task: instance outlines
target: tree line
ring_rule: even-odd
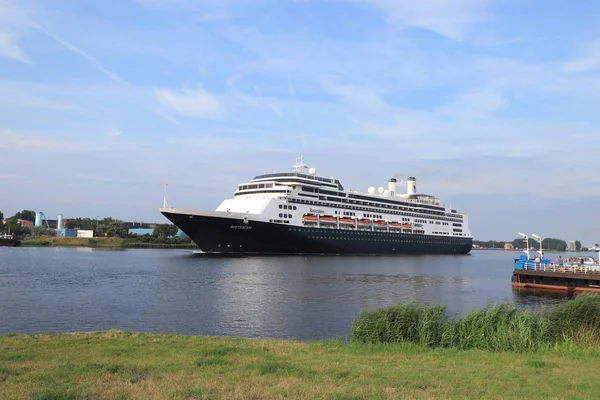
[[[77,218],[69,219],[64,226],[68,229],[93,230],[96,237],[111,237],[128,238],[139,237],[135,235],[128,234],[128,226],[124,221],[108,217],[103,219]],[[0,224],[0,233],[7,233],[9,232],[19,239],[25,239],[31,237],[56,236],[56,231],[43,226],[39,227],[29,227],[18,224],[17,220],[24,220],[34,222],[36,214],[33,210],[21,210],[11,217],[6,219],[3,224]],[[154,229],[152,235],[147,235],[155,238],[164,239],[169,238],[177,234],[178,228],[172,224],[158,224]],[[4,214],[0,210],[0,221],[4,221]]]
[[[474,240],[473,244],[477,246],[489,249],[494,248],[504,248],[505,244],[509,243],[515,248],[523,249],[526,247],[525,240],[520,237],[508,242],[504,241],[480,241]],[[542,241],[542,247],[544,250],[559,251],[566,251],[568,246],[567,242],[561,239],[553,238],[544,238]],[[530,238],[529,243],[529,248],[539,248],[539,242]],[[582,251],[582,245],[580,241],[576,239],[575,243],[576,251]]]

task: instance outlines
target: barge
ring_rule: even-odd
[[[4,234],[0,235],[0,246],[5,247],[15,247],[20,245],[20,240],[15,239],[12,235],[7,234]]]
[[[560,256],[554,262],[544,257],[540,237],[533,236],[540,239],[540,249],[534,258],[530,258],[528,239],[525,235],[520,233],[528,243],[525,252],[520,258],[515,260],[515,267],[513,272],[511,284],[513,288],[530,289],[538,289],[556,291],[563,291],[575,293],[582,292],[600,292],[600,261],[587,257],[578,257],[562,260]]]

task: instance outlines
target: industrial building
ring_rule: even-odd
[[[152,235],[154,230],[154,228],[129,228],[128,230],[128,234],[133,235],[143,236],[144,235]]]
[[[36,212],[35,217],[35,222],[20,220],[18,222],[25,226],[45,227],[49,229],[55,229],[58,237],[77,237],[94,238],[94,230],[86,230],[65,228],[65,224],[70,220],[64,219],[62,214],[58,214],[57,219],[48,219],[43,212]],[[128,234],[141,236],[146,235],[152,235],[155,228],[160,224],[154,223],[132,222],[123,222],[128,229]],[[188,237],[179,229],[175,236],[182,238]]]
[[[55,229],[58,237],[75,237],[94,238],[94,230],[84,230],[64,228],[65,222],[62,215],[63,214],[59,214],[56,220],[48,220],[43,212],[36,212],[34,227],[45,227],[49,229]]]

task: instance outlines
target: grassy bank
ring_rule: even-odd
[[[44,238],[24,240],[21,243],[22,246],[37,247],[82,247],[105,248],[173,248],[198,249],[194,243],[183,243],[168,239],[164,241],[147,241],[146,238],[127,238],[105,237],[88,238],[56,237],[42,237]]]
[[[94,333],[0,336],[0,399],[26,398],[41,399],[163,399],[335,399],[450,398],[454,399],[483,398],[595,398],[600,391],[600,380],[596,377],[600,349],[560,348],[552,352],[522,354],[509,352],[500,353],[478,350],[435,349],[412,344],[379,345],[333,342],[302,342],[146,334],[110,331]]]
[[[413,343],[426,346],[462,349],[481,349],[495,351],[509,351],[530,352],[546,350],[561,346],[577,346],[581,347],[600,346],[600,296],[593,293],[586,293],[539,312],[518,309],[508,304],[500,304],[473,311],[464,318],[451,318],[446,312],[446,306],[414,303],[402,304],[385,309],[370,311],[363,311],[356,320],[352,329],[352,341],[364,343]]]

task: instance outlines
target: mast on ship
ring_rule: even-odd
[[[292,168],[293,172],[295,173],[299,173],[303,174],[305,170],[305,169],[309,168],[304,164],[303,160],[303,156],[302,155],[298,157],[296,157],[296,161]]]
[[[168,184],[165,183],[164,187],[163,196],[163,208],[168,208],[167,192]]]

